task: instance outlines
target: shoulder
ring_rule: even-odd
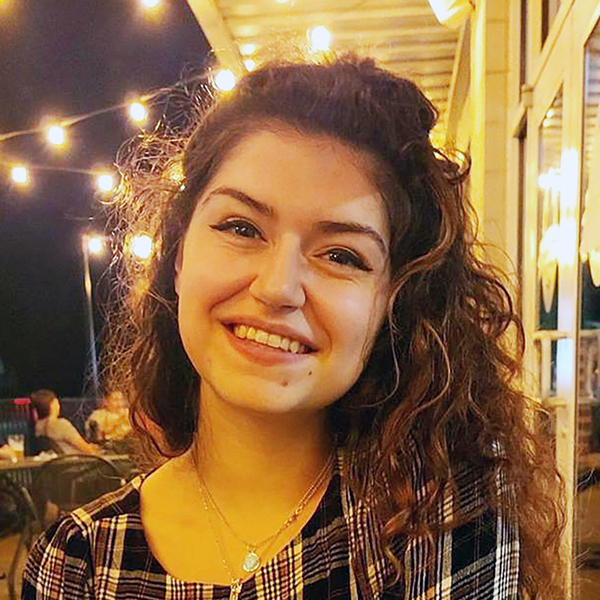
[[[71,423],[68,419],[60,417],[49,422],[49,426],[50,425],[57,429],[72,430],[76,430],[75,426]]]
[[[23,578],[23,599],[43,598],[50,600],[66,597],[88,598],[92,596],[94,572],[98,567],[109,566],[113,552],[122,552],[126,537],[132,533],[143,536],[139,511],[139,487],[144,476],[140,476],[122,488],[74,511],[57,522],[38,539],[30,554]]]
[[[140,512],[140,487],[146,476],[147,475],[141,475],[134,478],[128,483],[117,490],[104,495],[98,499],[88,504],[73,511],[71,514],[72,519],[84,529],[92,528],[108,520],[121,517],[126,517],[139,516]]]

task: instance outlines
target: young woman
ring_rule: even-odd
[[[338,598],[472,599],[561,598],[562,576],[558,551],[563,512],[557,499],[558,477],[538,427],[535,407],[516,386],[524,335],[505,289],[476,246],[469,206],[463,194],[464,171],[429,142],[437,112],[414,84],[377,67],[371,60],[345,57],[326,63],[271,63],[244,77],[233,93],[214,100],[186,140],[146,140],[126,165],[121,203],[126,236],[143,230],[154,238],[155,252],[146,268],[131,264],[130,291],[113,351],[118,351],[115,379],[131,400],[136,427],[169,460],[114,494],[76,511],[47,532],[35,547],[25,573],[23,598]],[[173,184],[172,175],[181,161],[184,179]]]

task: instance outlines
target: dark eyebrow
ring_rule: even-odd
[[[274,212],[271,207],[252,198],[243,192],[232,188],[224,187],[219,187],[211,192],[206,199],[207,200],[215,195],[225,195],[237,200],[260,213],[269,217],[274,217]]]
[[[388,252],[387,245],[379,233],[371,227],[363,224],[352,221],[347,222],[329,221],[322,221],[318,223],[319,229],[325,233],[357,233],[365,235],[371,238],[380,248],[383,254],[387,256]],[[206,199],[207,202],[213,195],[225,195],[237,200],[264,215],[270,217],[274,217],[274,212],[273,208],[253,198],[241,191],[233,188],[225,187],[219,187],[211,192]]]
[[[367,236],[377,243],[384,255],[387,256],[388,252],[387,245],[379,233],[371,227],[360,223],[354,222],[321,221],[318,225],[321,230],[326,233],[359,233]]]

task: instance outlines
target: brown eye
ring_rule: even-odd
[[[323,256],[327,256],[330,261],[341,265],[356,268],[365,271],[371,271],[372,269],[368,267],[362,259],[354,253],[344,249],[330,249]]]
[[[252,239],[262,239],[262,236],[259,230],[251,223],[247,221],[239,219],[234,219],[223,222],[216,225],[210,227],[218,231],[229,232],[234,236]]]

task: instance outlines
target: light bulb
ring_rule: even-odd
[[[331,40],[331,34],[329,30],[324,26],[320,25],[313,28],[308,31],[308,36],[311,48],[315,51],[325,51],[329,49]]]
[[[130,243],[130,250],[138,259],[145,260],[149,258],[152,252],[152,239],[148,235],[144,234],[133,236]]]
[[[47,138],[50,143],[56,146],[60,146],[64,144],[66,139],[65,129],[58,125],[51,125],[47,130]]]
[[[252,59],[245,59],[244,62],[245,66],[248,71],[251,71],[255,69],[256,65],[255,61]]]
[[[147,110],[145,106],[140,102],[132,102],[129,106],[129,115],[132,120],[138,123],[141,123],[145,121],[147,117]]]
[[[88,251],[92,254],[98,255],[102,253],[104,249],[104,245],[103,238],[97,235],[89,235],[86,240]]]
[[[217,88],[224,92],[231,91],[235,87],[236,83],[236,78],[234,74],[230,69],[224,69],[219,71],[214,78],[214,82]]]
[[[98,189],[104,192],[110,192],[114,187],[114,177],[110,174],[102,174],[97,177],[96,182]]]
[[[242,55],[246,56],[250,56],[254,54],[256,50],[256,45],[252,43],[246,43],[241,47],[241,51]]]
[[[26,167],[21,165],[14,165],[11,170],[11,177],[14,182],[21,185],[28,183],[29,177],[28,171]]]
[[[158,6],[160,0],[141,0],[141,2],[145,7],[150,8],[154,8]]]

